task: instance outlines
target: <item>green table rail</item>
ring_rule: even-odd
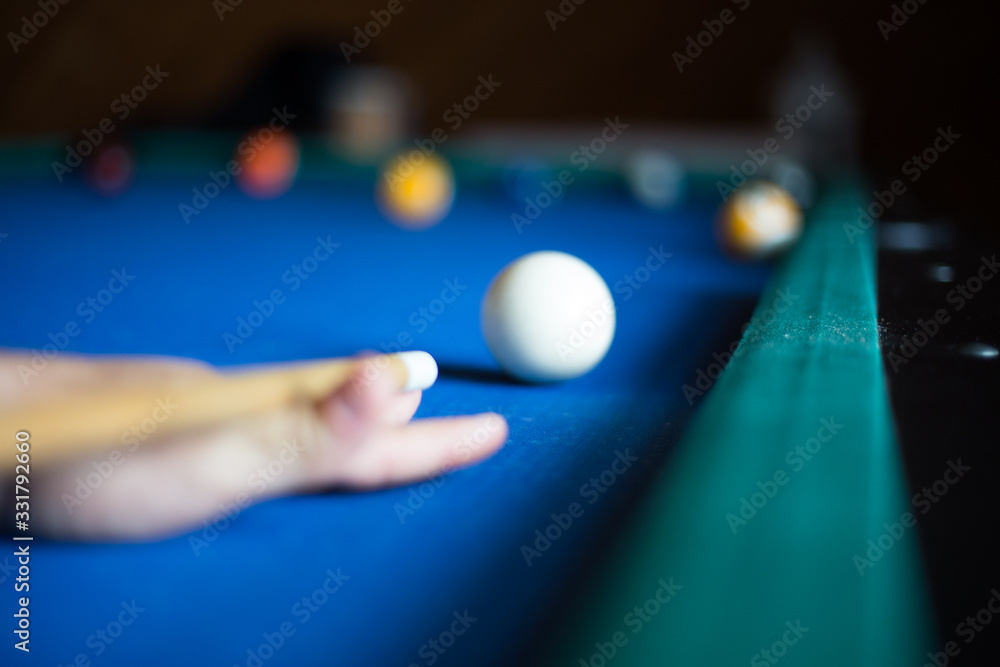
[[[804,237],[775,273],[732,360],[709,393],[674,456],[574,605],[575,611],[561,620],[538,665],[752,665],[867,666],[920,665],[935,645],[929,599],[886,392],[876,322],[874,229],[850,242],[841,227],[860,203],[853,188],[843,186],[828,194],[811,216]]]

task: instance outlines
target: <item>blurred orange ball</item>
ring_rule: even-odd
[[[239,186],[246,194],[259,199],[268,199],[277,197],[287,192],[294,182],[300,165],[300,147],[294,136],[286,128],[276,132],[265,126],[250,135],[240,144],[237,160],[241,170],[236,177]]]
[[[743,186],[731,196],[721,210],[717,222],[717,234],[721,246],[731,253],[743,258],[758,259],[774,255],[792,245],[802,233],[803,215],[798,205],[788,192],[774,184],[764,181],[751,181]]]
[[[455,196],[455,185],[453,172],[449,164],[442,158],[435,155],[426,155],[418,150],[400,154],[386,164],[381,171],[376,193],[377,203],[385,215],[398,226],[409,229],[424,229],[439,223],[449,212]]]

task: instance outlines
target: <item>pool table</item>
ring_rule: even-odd
[[[362,493],[332,491],[228,508],[187,534],[143,545],[31,541],[31,655],[15,650],[7,629],[3,664],[90,665],[558,665],[731,664],[914,665],[937,646],[917,541],[903,537],[907,497],[877,341],[874,231],[851,240],[841,227],[861,199],[856,184],[842,178],[823,183],[800,245],[779,263],[736,263],[719,251],[711,225],[719,205],[712,174],[694,178],[685,201],[667,212],[641,208],[612,174],[584,173],[526,227],[511,222],[523,206],[504,193],[499,171],[455,155],[458,196],[446,220],[424,231],[401,230],[384,220],[374,202],[375,166],[336,162],[317,141],[304,144],[302,168],[294,188],[282,197],[261,202],[225,185],[193,216],[183,213],[228,160],[226,138],[155,134],[136,138],[138,174],[128,193],[102,198],[71,177],[58,184],[47,167],[53,150],[10,145],[0,195],[0,278],[5,286],[0,346],[37,350],[42,358],[65,353],[165,354],[196,358],[221,366],[341,356],[364,350],[426,349],[439,361],[442,376],[425,395],[416,418],[497,410],[511,423],[508,444],[491,460],[405,487]],[[501,374],[479,334],[479,303],[492,276],[510,260],[541,248],[566,251],[592,264],[613,290],[619,328],[609,353],[593,373],[548,386],[517,383]],[[10,555],[0,558],[5,618],[15,606]],[[894,548],[873,557],[885,523]]]

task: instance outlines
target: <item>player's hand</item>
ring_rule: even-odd
[[[140,444],[134,436],[110,444],[105,452],[42,467],[32,466],[32,517],[40,530],[54,536],[81,539],[155,539],[199,527],[204,520],[219,514],[223,506],[296,493],[338,488],[367,489],[425,479],[490,456],[504,443],[508,430],[504,417],[493,413],[410,422],[421,400],[421,392],[398,393],[387,374],[368,381],[359,375],[317,405],[302,405],[232,421],[195,433],[157,436],[155,430]],[[21,355],[1,355],[0,360],[0,401],[14,406],[44,395],[62,394],[97,386],[129,386],[154,381],[194,378],[214,372],[210,367],[186,360],[98,361],[66,357],[55,359],[25,388],[17,373],[17,364],[31,361]],[[116,449],[122,454],[120,465],[111,464],[110,454]]]

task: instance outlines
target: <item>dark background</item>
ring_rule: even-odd
[[[990,195],[995,193],[992,114],[996,78],[987,6],[928,0],[885,41],[876,21],[889,18],[892,3],[855,0],[790,3],[756,0],[681,75],[670,57],[724,8],[737,9],[729,0],[662,2],[587,0],[553,31],[544,15],[559,1],[506,0],[500,4],[459,1],[401,0],[404,7],[363,52],[365,60],[402,67],[422,89],[426,110],[444,109],[468,94],[478,74],[493,73],[505,89],[475,114],[470,123],[598,120],[616,114],[633,121],[707,125],[752,123],[769,128],[777,120],[768,94],[790,51],[793,36],[803,28],[825,35],[859,102],[861,161],[873,187],[887,188],[908,158],[930,144],[938,127],[952,126],[963,138],[902,197],[889,216],[946,217],[996,236]],[[71,0],[15,55],[7,37],[0,58],[5,103],[0,110],[0,134],[7,137],[57,133],[78,134],[107,115],[110,102],[140,81],[146,65],[160,64],[171,77],[140,105],[131,119],[145,125],[190,123],[222,106],[253,73],[271,50],[299,40],[328,43],[331,49],[388,4],[382,0],[242,2],[220,19],[212,0],[140,3],[123,0]],[[0,10],[0,28],[20,33],[22,17],[40,11],[36,1],[6,0]]]

